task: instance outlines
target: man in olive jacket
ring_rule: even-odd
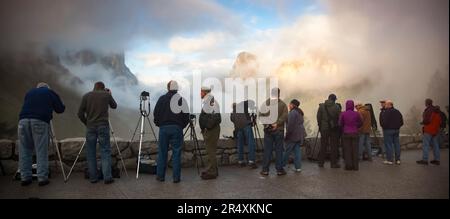
[[[318,163],[319,167],[324,167],[325,155],[328,147],[330,146],[331,152],[331,158],[330,156],[331,164],[331,168],[340,168],[340,165],[338,163],[338,154],[339,134],[340,136],[338,122],[341,111],[341,106],[335,102],[337,98],[335,94],[330,94],[327,100],[323,103],[319,104],[317,115],[317,120],[319,129],[321,136],[321,145],[319,154],[318,158],[319,162]]]
[[[280,89],[274,87],[271,92],[271,97],[265,101],[261,107],[260,114],[260,119],[265,128],[264,129],[264,154],[262,171],[260,173],[261,175],[266,176],[269,174],[269,168],[272,156],[273,147],[275,148],[276,156],[276,165],[277,175],[285,175],[286,173],[283,167],[282,157],[284,149],[283,146],[285,123],[288,117],[288,110],[287,106],[280,98]]]
[[[209,87],[201,87],[201,97],[203,100],[201,113],[199,117],[199,123],[204,140],[208,158],[208,162],[206,171],[202,172],[201,177],[204,180],[213,179],[217,178],[218,174],[217,161],[216,157],[217,143],[219,138],[220,132],[220,128],[221,118],[220,109],[218,103],[214,99],[214,97],[210,94],[211,90]]]

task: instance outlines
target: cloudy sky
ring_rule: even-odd
[[[250,70],[260,76],[276,76],[287,98],[299,96],[313,107],[331,92],[340,92],[341,101],[350,98],[366,102],[374,102],[382,98],[390,98],[406,109],[414,104],[422,103],[433,74],[437,72],[448,73],[449,35],[449,0],[259,0],[97,0],[38,0],[34,1],[20,0],[2,0],[0,4],[0,28],[2,32],[0,50],[28,46],[27,42],[43,43],[61,51],[89,49],[110,52],[125,52],[127,64],[140,81],[152,88],[159,89],[170,79],[177,79],[182,86],[188,84],[194,70],[200,70],[203,76],[226,76],[230,74],[238,54],[244,51],[254,55],[255,66]],[[307,99],[313,93],[317,99]],[[343,92],[342,88],[349,88],[347,93]],[[414,87],[414,95],[410,94]]]
[[[193,10],[189,17],[178,16],[176,22],[185,23],[182,31],[176,31],[161,38],[153,38],[146,36],[134,41],[127,52],[127,64],[136,75],[146,84],[160,83],[162,78],[167,79],[191,76],[193,70],[201,70],[202,74],[211,75],[228,75],[239,52],[254,50],[258,41],[267,40],[273,32],[292,25],[301,17],[307,15],[318,15],[324,13],[320,2],[312,0],[281,1],[269,0],[261,1],[245,0],[224,0],[220,1],[192,1],[191,6],[179,10]],[[170,14],[180,12],[172,10]]]

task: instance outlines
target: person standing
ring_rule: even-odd
[[[285,175],[286,173],[283,167],[283,148],[284,128],[288,115],[288,110],[286,105],[280,98],[280,88],[273,88],[271,91],[271,97],[262,104],[259,115],[261,121],[264,126],[264,150],[263,165],[262,170],[260,174],[266,177],[269,173],[269,169],[272,158],[272,152],[275,148],[276,160],[276,167],[277,175]]]
[[[245,166],[244,157],[244,145],[246,139],[248,143],[248,164],[251,169],[256,169],[257,167],[255,160],[256,148],[256,144],[252,128],[252,122],[251,117],[248,111],[249,107],[249,101],[245,100],[238,104],[234,103],[233,106],[233,111],[230,115],[230,120],[233,122],[236,134],[237,145],[238,151],[238,163],[241,167]]]
[[[48,165],[48,150],[50,131],[50,123],[53,111],[59,114],[65,112],[65,107],[58,94],[54,91],[50,89],[49,85],[41,81],[37,86],[26,93],[19,117],[18,129],[19,147],[19,166],[21,178],[21,185],[26,186],[32,183],[32,166],[33,148],[36,153],[38,186],[44,186],[49,184],[48,176],[49,172]]]
[[[173,180],[174,183],[179,183],[181,176],[181,149],[183,142],[183,130],[189,122],[189,108],[186,101],[178,92],[178,86],[177,82],[172,80],[167,85],[168,92],[159,98],[156,104],[153,112],[155,125],[159,127],[159,137],[157,167],[157,175],[156,179],[159,181],[165,181],[165,175],[167,164],[167,160],[169,144],[172,144]]]
[[[100,81],[95,83],[93,91],[86,93],[83,97],[78,112],[78,116],[80,120],[86,127],[86,136],[87,158],[90,183],[97,183],[98,179],[96,153],[96,146],[98,141],[101,153],[101,166],[103,178],[105,184],[110,184],[114,182],[111,172],[111,153],[110,136],[109,117],[108,108],[116,109],[117,105],[110,90],[106,88],[103,82]]]
[[[201,97],[203,100],[201,113],[199,117],[199,123],[204,140],[206,148],[208,158],[208,162],[206,170],[200,174],[203,180],[215,179],[218,175],[217,159],[216,157],[217,143],[219,138],[220,132],[221,115],[219,106],[213,95],[210,93],[212,88],[206,87],[201,87]]]
[[[380,105],[380,110],[379,117],[380,127],[381,125],[381,118],[386,109],[386,99],[385,101],[384,99],[379,101]],[[384,157],[386,149],[386,143],[383,138],[383,145],[379,144],[379,149],[377,153],[377,157],[378,156]]]
[[[303,111],[299,107],[300,103],[297,99],[293,99],[288,106],[290,111],[288,115],[287,123],[286,128],[286,135],[285,140],[286,146],[286,150],[283,157],[283,166],[286,166],[288,162],[289,156],[294,151],[294,164],[296,172],[301,172],[301,150],[300,146],[304,144],[304,139],[306,136],[306,131],[304,127],[304,115]]]
[[[356,107],[360,116],[362,120],[362,125],[360,129],[359,130],[359,160],[363,160],[363,155],[364,149],[367,153],[369,162],[370,161],[372,161],[372,154],[370,138],[370,133],[372,126],[372,119],[369,111],[366,107],[359,103]]]
[[[331,168],[340,168],[340,165],[338,163],[338,151],[340,131],[339,130],[338,122],[341,111],[341,106],[336,103],[337,98],[335,94],[330,94],[327,100],[323,103],[319,104],[317,115],[317,120],[319,129],[321,136],[321,144],[319,153],[318,162],[319,167],[324,167],[325,157],[328,147],[330,147],[331,153],[330,159],[331,161]]]
[[[440,106],[437,105],[436,108],[439,112],[441,120],[439,135],[439,146],[441,147],[445,147],[445,145],[446,139],[445,141],[446,136],[449,136],[446,133],[447,123],[448,119],[445,113],[441,110]],[[447,137],[447,141],[448,143],[448,139]]]
[[[425,102],[426,109],[424,111],[422,116],[423,118],[422,122],[423,126],[423,153],[422,160],[416,161],[418,165],[419,164],[428,165],[428,157],[430,145],[431,143],[433,146],[434,160],[430,161],[430,163],[436,165],[440,165],[440,157],[439,136],[440,128],[442,120],[440,114],[440,110],[433,105],[433,101],[430,99],[426,99]]]
[[[394,149],[395,153],[395,164],[400,165],[401,161],[400,160],[400,155],[401,149],[400,151],[399,132],[400,129],[403,125],[403,119],[402,114],[398,110],[394,108],[392,100],[387,100],[385,104],[385,110],[380,115],[380,124],[383,130],[383,135],[385,144],[386,152],[386,159],[383,164],[391,165],[394,164],[393,151]]]
[[[358,157],[359,159],[358,150],[358,131],[362,124],[362,120],[360,114],[354,110],[354,100],[346,100],[346,111],[341,114],[339,120],[339,126],[342,127],[343,135],[343,152],[345,164],[345,170],[359,170],[359,164]]]

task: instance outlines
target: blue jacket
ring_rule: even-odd
[[[39,88],[34,88],[28,91],[25,97],[23,106],[18,119],[22,119],[29,118],[38,119],[49,123],[52,118],[53,110],[57,113],[64,113],[65,107],[60,98],[54,91],[45,87]]]
[[[189,108],[185,99],[180,96],[176,91],[170,91],[164,95],[160,97],[156,104],[153,112],[155,125],[159,127],[167,125],[177,125],[181,127],[181,128],[185,128],[189,122]],[[176,113],[172,112],[171,105],[170,107],[172,97],[177,99],[174,101],[178,100],[178,105],[182,111]]]

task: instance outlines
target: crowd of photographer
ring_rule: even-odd
[[[239,167],[248,166],[253,169],[258,168],[256,161],[257,135],[258,135],[256,118],[264,127],[263,157],[261,175],[268,176],[272,159],[272,152],[275,151],[275,167],[277,175],[285,175],[290,155],[294,154],[294,172],[301,172],[301,148],[305,143],[306,131],[304,125],[304,113],[300,106],[300,100],[294,99],[287,104],[280,98],[280,88],[273,88],[270,93],[270,97],[258,109],[253,100],[247,100],[234,104],[230,119],[234,125]],[[371,104],[355,104],[353,100],[346,100],[344,112],[335,94],[330,94],[327,100],[319,105],[317,112],[317,123],[319,128],[321,145],[317,158],[319,167],[323,168],[328,156],[331,168],[341,168],[339,158],[342,153],[345,170],[358,170],[363,154],[367,154],[368,160],[372,161],[370,134],[378,129]],[[26,94],[20,115],[18,130],[20,152],[19,157],[19,167],[22,186],[32,184],[32,156],[35,149],[37,160],[37,173],[39,186],[48,185],[48,150],[52,112],[63,113],[66,108],[58,95],[46,83],[40,83]],[[114,182],[111,172],[111,156],[109,108],[116,109],[117,105],[110,90],[101,82],[96,82],[93,90],[84,95],[78,111],[79,120],[86,126],[87,163],[90,183],[96,183],[99,178],[96,155],[96,146],[99,142],[101,154],[101,172],[105,185]],[[153,112],[155,126],[159,128],[156,180],[164,182],[167,167],[169,144],[172,150],[173,183],[181,182],[181,155],[184,138],[183,130],[191,121],[188,103],[178,92],[179,88],[177,82],[172,80],[167,85],[167,92],[158,99]],[[218,102],[214,98],[210,87],[202,87],[200,93],[202,100],[202,109],[198,119],[207,154],[207,166],[200,176],[203,180],[216,179],[219,174],[216,153],[222,119]],[[391,165],[395,164],[400,165],[400,149],[399,136],[403,121],[402,114],[395,108],[392,100],[382,100],[379,119],[383,134],[384,146],[379,151],[386,154],[384,164]],[[432,144],[434,157],[430,164],[440,165],[440,145],[443,132],[447,125],[447,118],[438,105],[434,106],[431,98],[425,101],[426,108],[423,113],[423,158],[416,163],[427,165],[429,148]],[[244,158],[244,145],[248,145],[247,163]],[[175,112],[173,106],[177,106],[179,110]],[[256,109],[259,113],[255,114]]]

